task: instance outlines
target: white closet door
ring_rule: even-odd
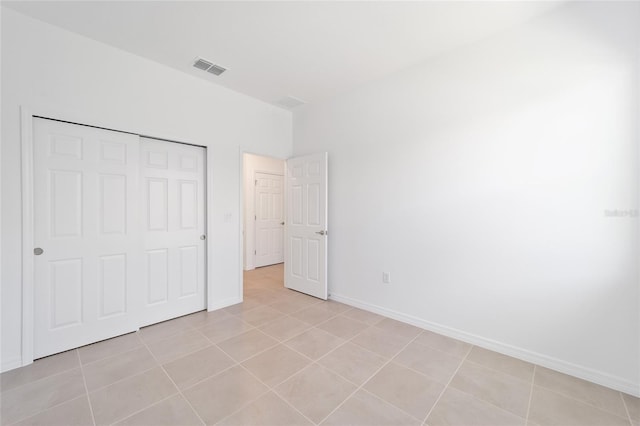
[[[34,357],[38,358],[136,330],[139,324],[135,315],[136,287],[140,281],[138,264],[141,260],[137,208],[139,136],[43,119],[34,119],[34,253],[35,259],[34,308]]]
[[[255,267],[260,267],[284,262],[284,217],[283,176],[279,175],[257,172],[255,178]]]
[[[140,173],[141,178],[140,205],[144,245],[143,275],[142,286],[144,292],[140,326],[147,325],[205,309],[205,228],[205,148],[145,138],[141,138]]]

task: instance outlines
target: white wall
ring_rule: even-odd
[[[255,245],[255,186],[254,181],[256,172],[269,173],[279,175],[284,175],[285,160],[245,153],[243,156],[244,204],[244,270],[251,270],[255,268],[255,259],[254,255]]]
[[[640,333],[638,219],[605,217],[605,209],[638,209],[639,71],[639,3],[572,3],[529,24],[441,56],[321,104],[304,106],[294,112],[294,155],[328,150],[330,195],[329,284],[332,298],[395,316],[431,329],[640,395]],[[390,271],[393,284],[382,284],[382,271]]]
[[[21,354],[21,280],[20,116],[20,104],[39,110],[54,111],[61,116],[85,123],[203,145],[213,151],[213,162],[207,171],[213,174],[213,210],[207,219],[213,224],[213,235],[208,235],[213,245],[213,294],[209,295],[210,307],[239,301],[241,263],[240,242],[240,148],[284,158],[291,154],[291,113],[124,52],[29,18],[3,7],[2,13],[2,223],[1,346],[2,370],[19,366]]]

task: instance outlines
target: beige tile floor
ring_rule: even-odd
[[[245,302],[216,312],[201,312],[145,328],[137,332],[39,360],[35,364],[0,375],[1,424],[31,425],[198,425],[207,424],[236,425],[534,425],[640,425],[640,400],[622,393],[335,302],[325,302],[288,290],[282,287],[282,264],[245,273]]]

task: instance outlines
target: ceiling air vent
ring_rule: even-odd
[[[279,105],[290,109],[305,104],[306,102],[298,98],[291,96],[287,96],[277,101]]]
[[[227,69],[217,65],[216,65],[209,61],[201,58],[196,58],[196,59],[193,65],[194,67],[204,71],[206,71],[217,76],[223,73]]]
[[[220,66],[213,64],[215,65],[211,65],[211,67],[207,69],[207,72],[211,73],[218,76],[219,75],[223,73],[226,69]]]

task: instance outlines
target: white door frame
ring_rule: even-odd
[[[134,134],[175,143],[194,144],[160,137],[152,135],[145,135],[138,132],[109,128],[108,125],[92,124],[95,120],[76,114],[63,113],[59,111],[46,108],[33,108],[21,105],[20,109],[21,129],[21,186],[22,208],[22,248],[21,252],[22,268],[22,296],[21,365],[25,366],[32,363],[34,359],[34,270],[35,264],[33,256],[34,242],[34,186],[33,145],[33,119],[40,117],[88,126]],[[213,235],[212,228],[212,221],[208,220],[208,214],[213,211],[213,184],[212,175],[207,168],[213,163],[212,150],[206,146],[198,145],[206,149],[206,200],[205,207],[207,212],[205,216],[206,224],[206,236]],[[207,237],[206,242],[207,257],[206,276],[207,307],[213,306],[213,284],[211,279],[213,275],[211,268],[213,251],[211,239]]]
[[[244,197],[245,193],[244,182],[245,171],[244,154],[248,154],[276,159],[286,162],[287,157],[281,157],[246,149],[240,145],[239,152],[239,207],[239,214],[241,219],[239,222],[239,236],[240,240],[239,249],[239,264],[240,268],[238,286],[238,299],[243,302],[244,288],[244,270],[245,242],[245,234],[246,230],[244,225],[245,221],[245,208]],[[283,201],[285,207],[286,205],[286,194],[283,194]],[[271,172],[258,170],[258,172],[269,173],[273,173]],[[286,219],[286,211],[283,211],[283,214]]]

